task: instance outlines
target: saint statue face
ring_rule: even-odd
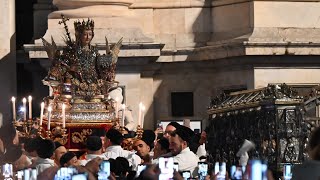
[[[93,33],[92,30],[84,30],[82,34],[81,35],[81,42],[82,46],[86,46],[89,45],[93,37]]]

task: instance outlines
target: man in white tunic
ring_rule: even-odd
[[[118,157],[123,157],[127,159],[129,163],[133,170],[137,170],[138,165],[141,164],[141,158],[133,152],[125,150],[121,147],[121,144],[123,140],[123,136],[118,130],[114,129],[110,129],[107,133],[106,135],[107,139],[107,144],[109,144],[109,145],[106,150],[106,151],[103,155],[107,156],[106,157],[106,159],[111,159],[109,158],[115,159]]]
[[[39,147],[37,150],[38,157],[34,165],[35,165],[36,168],[38,173],[39,174],[47,168],[55,166],[54,160],[50,159],[51,158],[53,154],[55,149],[55,145],[53,141],[47,139],[43,139],[38,142]]]
[[[197,168],[199,160],[198,156],[196,155],[191,151],[190,150],[188,146],[188,142],[190,141],[189,133],[186,130],[184,126],[181,126],[171,133],[169,139],[169,144],[170,142],[169,148],[173,156],[174,160],[175,163],[176,161],[179,165],[179,171],[190,171],[194,176],[197,175]]]
[[[95,136],[89,136],[87,139],[86,145],[87,151],[87,155],[86,153],[85,159],[81,160],[80,163],[83,166],[85,166],[88,162],[97,157],[100,157],[101,159],[105,159],[105,157],[106,156],[102,155],[102,142],[100,138],[101,137]]]

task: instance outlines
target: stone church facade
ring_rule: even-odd
[[[40,36],[49,40],[52,35],[58,45],[63,45],[63,26],[58,24],[61,13],[70,18],[69,25],[71,33],[73,33],[73,21],[79,19],[93,18],[95,22],[95,35],[93,44],[97,44],[103,54],[104,36],[108,37],[110,43],[115,43],[119,38],[124,37],[124,43],[118,63],[116,80],[125,88],[126,104],[132,107],[134,119],[138,116],[138,105],[141,101],[146,107],[145,127],[153,129],[157,122],[164,120],[180,120],[185,119],[202,120],[204,127],[208,118],[206,110],[211,96],[216,96],[223,92],[228,92],[263,87],[271,83],[286,83],[302,87],[310,87],[320,83],[319,77],[320,31],[319,10],[320,6],[317,1],[295,1],[227,0],[76,0],[38,0],[33,6],[34,41],[24,45],[24,51],[28,54],[27,59],[32,62],[38,62],[41,68],[31,68],[32,76],[38,83],[33,84],[34,94],[42,94],[44,89],[40,89],[42,76],[38,73],[49,67],[49,63],[41,43]],[[7,78],[9,73],[7,69],[14,70],[15,52],[11,47],[8,37],[14,37],[14,13],[9,9],[1,13],[7,18],[1,23],[12,28],[2,29],[0,49],[3,64],[0,68],[5,68],[0,79],[2,83],[8,83],[8,87],[3,87],[1,91],[4,95],[2,101],[7,103],[16,90],[14,77]],[[1,9],[14,6],[10,0],[6,0],[0,4]],[[185,102],[184,97],[188,105],[183,109],[175,107],[181,102]],[[11,111],[7,107],[3,106],[4,111]]]

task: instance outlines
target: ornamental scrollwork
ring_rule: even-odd
[[[72,142],[75,143],[84,143],[86,141],[87,137],[88,136],[92,134],[92,129],[82,129],[82,132],[73,132],[71,138],[72,136]]]

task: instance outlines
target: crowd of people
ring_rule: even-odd
[[[107,179],[149,179],[147,180],[161,179],[161,175],[163,170],[161,166],[167,166],[160,163],[165,159],[171,158],[177,167],[172,173],[172,179],[188,179],[183,176],[182,172],[189,172],[191,177],[201,179],[199,176],[199,162],[206,162],[206,158],[207,154],[205,149],[206,135],[205,130],[200,134],[196,134],[189,128],[172,121],[162,132],[149,130],[144,130],[142,135],[138,139],[134,132],[126,131],[119,131],[119,129],[112,128],[107,131],[103,130],[96,130],[86,139],[86,152],[83,153],[68,151],[61,143],[39,137],[27,138],[19,138],[18,132],[12,124],[2,126],[0,130],[0,160],[2,167],[7,163],[12,164],[13,172],[13,177],[17,179],[17,172],[28,168],[35,169],[37,174],[37,179],[60,179],[57,178],[64,168],[72,168],[78,174],[84,173],[87,179],[104,179],[100,173],[104,169],[110,169]],[[319,150],[320,144],[320,130],[318,127],[310,138],[308,150],[311,160],[296,166],[293,169],[292,179],[318,179],[320,176],[319,172],[320,166]],[[206,167],[208,171],[202,179],[217,179],[219,174],[215,174],[213,170],[210,170]],[[2,168],[1,176],[5,176],[6,171]],[[271,173],[268,173],[268,179],[273,179]],[[228,172],[225,178],[228,179]],[[104,162],[107,162],[104,168]],[[143,165],[144,169],[140,169]]]

